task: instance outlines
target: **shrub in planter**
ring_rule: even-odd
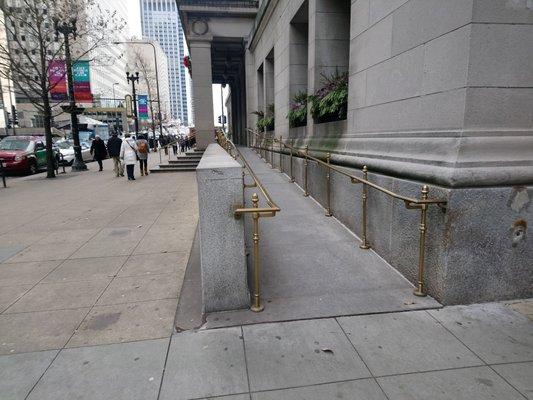
[[[314,95],[310,95],[308,99],[311,105],[311,114],[319,123],[324,122],[328,122],[346,119],[347,115],[348,89],[348,72],[342,73],[337,72],[329,76],[322,75],[324,82],[324,86],[320,89],[316,91]]]
[[[267,105],[267,111],[265,114],[262,110],[251,112],[259,117],[256,126],[260,132],[265,130],[269,131],[274,130],[274,104]]]
[[[291,128],[303,126],[307,125],[307,105],[308,97],[306,93],[300,92],[294,96],[290,105],[290,109],[287,117],[289,120],[289,124]]]

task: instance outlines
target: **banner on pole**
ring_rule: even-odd
[[[80,60],[75,62],[72,67],[74,92],[75,101],[81,103],[92,103],[92,95],[91,93],[90,82],[89,61],[84,61]]]
[[[138,95],[138,107],[139,119],[142,120],[147,120],[148,118],[148,96],[146,95]]]
[[[66,70],[66,64],[64,60],[52,60],[49,65],[48,76],[50,88],[50,92],[51,100],[56,101],[63,101],[68,99],[67,91]]]

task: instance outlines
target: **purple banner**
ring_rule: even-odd
[[[62,101],[68,99],[67,93],[66,70],[66,65],[64,60],[51,60],[49,66],[48,76],[50,88],[50,96],[53,101]]]

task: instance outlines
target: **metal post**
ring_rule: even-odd
[[[304,195],[302,196],[306,197],[309,196],[308,189],[308,145],[306,145],[304,151],[305,151],[304,170]]]
[[[330,217],[332,216],[331,209],[331,204],[330,199],[331,195],[330,180],[331,175],[330,164],[330,160],[331,156],[329,152],[328,152],[326,156],[327,169],[326,176],[326,198],[327,204],[325,212],[325,216]]]
[[[421,214],[419,228],[419,250],[418,273],[418,279],[417,286],[414,291],[414,295],[422,297],[426,295],[424,285],[424,273],[425,251],[425,243],[427,227],[427,204],[420,204]],[[423,185],[421,192],[421,200],[427,200],[428,198],[429,189],[427,185]]]
[[[280,149],[279,160],[279,171],[282,172],[283,172],[282,165],[282,160],[283,142],[283,138],[284,137],[280,136],[279,141],[280,141],[279,145]]]
[[[2,174],[3,187],[5,188],[7,187],[6,182],[5,171],[3,163],[5,161],[2,159],[0,159],[0,170]]]
[[[362,242],[359,247],[362,249],[370,249],[370,245],[367,240],[367,201],[368,195],[367,191],[368,189],[366,183],[363,183],[362,190]],[[363,168],[363,178],[366,182],[368,179],[368,169],[366,165]]]
[[[293,171],[293,153],[294,143],[294,139],[291,140],[290,151],[290,180],[293,184],[295,181]]]
[[[270,153],[270,161],[271,167],[272,169],[276,168],[274,166],[273,156],[274,148],[275,136],[273,132],[271,140]]]
[[[253,290],[251,310],[254,312],[258,312],[262,311],[265,307],[261,304],[260,283],[260,269],[259,246],[259,221],[260,215],[256,212],[252,214],[253,222],[253,270],[254,286]],[[252,197],[252,203],[254,208],[258,208],[258,204],[259,200],[257,193],[254,193]]]

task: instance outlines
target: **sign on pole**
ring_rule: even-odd
[[[148,96],[146,95],[138,95],[138,107],[139,119],[142,120],[147,120],[148,118]]]
[[[74,95],[76,102],[85,103],[92,103],[93,99],[91,93],[90,82],[89,61],[81,60],[75,62],[72,67],[73,73]]]
[[[67,91],[66,72],[66,64],[64,60],[52,60],[49,65],[48,76],[50,88],[50,92],[51,100],[56,101],[62,101],[68,99]]]

